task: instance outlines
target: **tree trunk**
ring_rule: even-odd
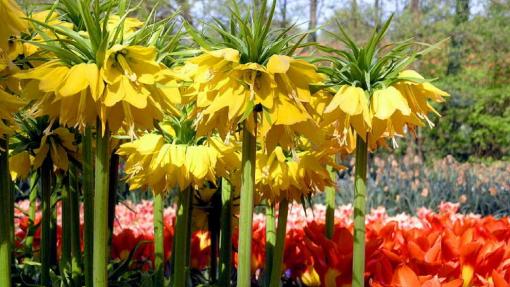
[[[317,25],[317,16],[318,0],[310,0],[309,21],[309,30],[311,30],[316,29]],[[310,42],[316,42],[317,40],[317,33],[318,32],[314,31],[309,34],[309,38],[308,38]]]
[[[280,27],[283,28],[287,27],[287,0],[283,0],[282,3],[283,1],[281,8],[281,15],[282,19],[281,20]]]
[[[181,14],[186,21],[191,25],[193,25],[193,19],[191,15],[190,6],[191,6],[189,2],[186,0],[177,0],[177,2],[181,11],[182,11]]]
[[[411,0],[410,5],[410,9],[413,14],[419,14],[420,12],[420,0]]]
[[[381,24],[381,12],[382,0],[375,0],[374,5],[374,20],[375,28],[378,32],[380,30]]]
[[[447,74],[452,75],[457,74],[461,69],[461,60],[463,56],[462,49],[463,44],[464,40],[464,34],[462,30],[463,24],[468,21],[469,15],[469,0],[456,0],[456,12],[454,20],[455,28],[454,27],[451,43],[451,49],[449,55],[449,61],[447,69]]]
[[[358,27],[358,5],[356,0],[352,0],[351,3],[351,16],[353,29],[357,29]]]

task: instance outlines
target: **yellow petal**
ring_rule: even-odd
[[[401,93],[394,87],[391,86],[387,88],[381,89],[375,91],[372,97],[372,108],[374,111],[374,116],[380,119],[388,119],[398,110],[404,115],[408,116],[411,112],[407,101]]]
[[[285,73],[289,70],[290,66],[290,62],[293,60],[289,56],[279,55],[274,55],[269,58],[267,65],[267,69],[269,73],[274,73],[272,74],[279,73]]]
[[[71,67],[68,72],[64,83],[59,90],[59,95],[63,97],[74,95],[85,89],[89,86],[89,77],[97,76],[97,66],[94,64],[90,64],[82,63]]]
[[[30,171],[30,157],[27,151],[23,151],[14,155],[9,158],[9,167],[12,180],[15,180],[19,178],[21,179],[25,179],[28,175]]]

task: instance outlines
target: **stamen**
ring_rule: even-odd
[[[130,81],[134,82],[137,80],[137,76],[131,69],[128,63],[123,55],[119,53],[116,58],[119,64],[123,70],[125,75],[129,78]]]

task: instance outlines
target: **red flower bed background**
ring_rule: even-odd
[[[415,216],[401,214],[390,217],[382,207],[371,211],[367,218],[366,279],[370,286],[510,286],[510,222],[508,217],[497,219],[490,216],[484,218],[474,214],[464,215],[457,213],[459,204],[441,203],[438,213],[422,207]],[[335,235],[331,241],[324,236],[324,224],[325,206],[317,205],[305,212],[301,205],[291,205],[289,214],[284,259],[285,276],[309,286],[350,286],[352,258],[352,207],[348,205],[339,207],[336,211]],[[111,257],[123,261],[137,247],[131,266],[150,270],[154,255],[152,202],[143,200],[139,205],[127,202],[117,205],[111,248]],[[255,215],[253,229],[253,240],[252,271],[260,277],[264,264],[265,218],[261,215]],[[210,239],[207,230],[194,230],[192,237],[192,251],[191,266],[196,269],[205,269],[209,263]],[[29,220],[27,216],[28,201],[19,201],[17,205],[15,220],[17,245],[22,248],[29,227]],[[170,259],[175,215],[175,208],[166,208],[165,213],[165,256]],[[60,220],[60,210],[58,206],[58,245],[61,237]],[[34,249],[38,251],[39,229],[34,238]],[[40,216],[37,212],[35,224],[39,224]],[[236,245],[237,239],[236,232],[233,239]]]

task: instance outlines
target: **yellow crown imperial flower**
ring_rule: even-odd
[[[261,198],[267,199],[271,202],[278,202],[284,199],[291,201],[294,200],[299,200],[304,196],[317,192],[323,191],[326,186],[331,186],[333,182],[327,168],[327,164],[339,169],[343,167],[335,165],[330,156],[323,152],[305,151],[296,153],[293,157],[287,157],[284,153],[282,148],[278,146],[269,155],[260,151],[257,156],[257,164],[255,180],[258,194]]]
[[[8,93],[4,91],[0,84],[0,137],[3,137],[4,135],[12,133],[13,131],[11,127],[9,127],[8,122],[11,122],[13,119],[13,114],[18,111],[24,105],[24,101],[15,96]]]
[[[96,102],[100,97],[105,87],[100,75],[97,65],[93,63],[82,63],[69,67],[58,60],[52,60],[33,69],[21,72],[14,76],[20,79],[27,80],[26,88],[24,89],[23,94],[26,98],[36,100],[32,108],[34,117],[46,115],[53,119],[58,118],[62,125],[83,127],[88,124],[94,124],[96,120],[98,113]]]
[[[340,27],[341,35],[337,37],[346,44],[347,50],[333,50],[337,58],[331,57],[332,66],[322,69],[329,77],[328,83],[332,90],[336,89],[336,93],[323,111],[322,125],[330,129],[330,137],[336,139],[342,150],[353,150],[351,137],[352,129],[372,150],[383,144],[390,138],[396,146],[395,136],[402,136],[407,132],[413,132],[417,126],[424,126],[424,121],[433,126],[427,115],[431,112],[438,114],[428,101],[442,102],[449,94],[437,88],[415,71],[404,69],[420,56],[431,50],[434,46],[419,52],[415,52],[409,48],[412,43],[408,41],[390,45],[392,48],[380,55],[377,54],[377,47],[389,27],[391,17],[379,32],[375,32],[365,46],[359,48]],[[350,147],[342,149],[342,145]]]
[[[44,130],[41,139],[34,138],[29,140],[30,135],[20,134],[16,136],[22,142],[32,141],[29,149],[18,152],[11,153],[9,160],[11,176],[13,180],[26,178],[29,174],[30,170],[34,170],[40,167],[46,159],[50,159],[55,170],[67,171],[69,167],[70,158],[78,159],[78,146],[76,142],[75,135],[66,128],[59,127],[53,130],[48,129]],[[39,142],[32,142],[35,140]],[[14,146],[19,145],[15,143]]]
[[[188,187],[201,188],[205,182],[216,182],[216,176],[224,175],[233,168],[230,164],[239,165],[240,159],[235,150],[222,143],[217,139],[211,140],[211,144],[201,145],[192,145],[171,143],[166,141],[164,135],[152,134],[147,134],[134,141],[120,146],[118,154],[127,158],[125,168],[128,182],[131,190],[149,187],[157,194],[168,191],[176,186],[182,190]]]
[[[254,106],[260,106],[263,114],[260,134],[266,141],[269,150],[273,149],[277,144],[287,147],[292,146],[292,140],[297,132],[313,137],[314,123],[310,114],[313,110],[310,104],[312,96],[309,89],[310,84],[322,82],[323,78],[318,74],[315,67],[307,62],[282,55],[274,55],[269,58],[267,65],[253,63],[239,64],[239,51],[229,48],[219,50],[206,51],[201,55],[190,60],[188,64],[193,69],[192,78],[194,82],[187,94],[196,97],[197,129],[199,134],[210,134],[213,130],[217,130],[224,136],[243,120]]]
[[[102,122],[108,121],[112,130],[118,130],[123,124],[131,133],[135,126],[144,129],[151,129],[154,120],[161,120],[165,111],[172,112],[176,111],[175,105],[180,103],[180,96],[175,73],[171,73],[162,65],[156,62],[157,50],[153,47],[115,45],[107,51],[105,64],[101,71],[103,78],[106,84],[101,115]]]

